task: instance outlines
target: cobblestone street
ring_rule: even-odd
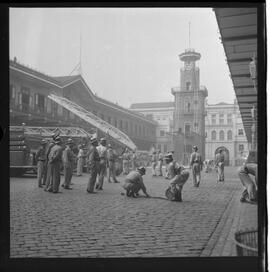
[[[239,203],[239,195],[242,189],[240,182],[236,175],[236,168],[225,168],[225,183],[218,183],[214,172],[207,174],[203,173],[202,181],[199,188],[193,187],[191,175],[183,189],[183,203],[171,202],[164,199],[164,192],[168,185],[168,181],[163,178],[151,178],[149,168],[144,180],[149,193],[153,198],[148,199],[142,196],[135,199],[120,194],[124,191],[120,184],[116,184],[104,182],[104,190],[93,195],[86,192],[87,174],[82,177],[73,177],[73,190],[65,190],[61,187],[59,195],[45,192],[37,186],[36,178],[27,177],[21,178],[10,178],[10,257],[166,257],[211,256],[215,243],[222,233],[224,223],[231,213],[235,205]],[[118,177],[121,182],[123,177]]]

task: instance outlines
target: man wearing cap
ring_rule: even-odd
[[[199,187],[199,186],[201,179],[201,172],[203,164],[201,156],[199,152],[198,153],[198,148],[197,146],[193,146],[193,153],[191,154],[190,161],[190,167],[192,170],[193,177],[193,181],[194,187]]]
[[[167,163],[165,164],[166,168],[166,172],[165,179],[169,179],[168,164]],[[165,157],[165,158],[169,155],[173,158],[174,151],[169,151]]]
[[[158,150],[158,155],[157,153],[158,161],[158,165],[157,165],[159,176],[163,176],[162,170],[163,162],[163,156],[160,150]]]
[[[251,150],[246,161],[240,168],[238,171],[238,175],[242,184],[244,188],[240,201],[242,202],[255,203],[257,202],[257,195],[258,183],[257,185],[258,178],[257,165],[258,167],[257,160],[257,151],[253,151]],[[253,176],[254,180],[250,177]]]
[[[78,146],[79,150],[77,157],[77,176],[82,176],[83,169],[84,153],[83,149],[81,144]]]
[[[120,182],[116,179],[115,166],[115,155],[113,150],[111,146],[111,144],[108,144],[107,156],[108,162],[108,181],[110,184],[111,180],[111,176],[113,179],[114,183],[118,183]]]
[[[74,144],[72,139],[70,137],[67,141],[66,147],[64,151],[63,152],[62,161],[63,159],[64,175],[64,184],[62,185],[64,188],[65,189],[72,189],[70,186],[73,173],[74,166],[74,162],[76,158],[76,156],[73,152],[71,148],[73,145]]]
[[[97,175],[99,171],[99,165],[100,159],[99,154],[96,147],[98,146],[98,142],[96,137],[92,137],[90,141],[91,141],[91,148],[90,146],[88,153],[87,151],[88,163],[89,174],[90,174],[88,183],[87,188],[87,192],[90,193],[96,193],[94,191]]]
[[[61,168],[62,158],[63,149],[61,145],[62,143],[61,139],[58,135],[55,139],[55,144],[51,149],[50,153],[49,154],[49,164],[51,165],[52,181],[52,186],[48,188],[49,193],[51,190],[53,193],[57,193],[59,192],[60,178],[61,180],[60,172]]]
[[[61,133],[57,132],[52,136],[52,140],[47,144],[45,153],[46,157],[45,166],[45,178],[44,176],[45,183],[45,187],[44,191],[48,191],[50,189],[52,192],[52,168],[50,163],[49,162],[49,155],[52,148],[55,144],[55,140],[60,134]]]
[[[47,141],[43,139],[41,142],[41,145],[36,154],[37,166],[37,173],[38,185],[41,189],[42,187],[42,179],[44,178],[45,170],[45,164],[46,158],[45,149],[47,142]]]
[[[128,148],[126,148],[125,151],[122,156],[123,162],[123,175],[127,175],[129,172],[129,166],[130,156]]]
[[[217,167],[218,177],[218,182],[220,181],[224,181],[224,163],[225,159],[222,149],[219,149],[219,150],[216,156],[215,161],[215,166]]]
[[[172,154],[167,154],[165,157],[165,161],[168,166],[168,179],[170,179],[170,190],[173,195],[171,200],[183,201],[182,200],[182,190],[184,185],[188,179],[189,177],[189,172],[185,170],[183,166],[179,165],[176,161],[173,160],[173,158]]]
[[[126,195],[129,197],[137,197],[140,190],[142,190],[146,197],[150,197],[146,190],[146,188],[143,182],[143,180],[142,176],[145,175],[146,170],[145,169],[144,167],[140,167],[135,170],[136,171],[131,171],[126,177],[124,182],[123,187],[126,191]]]
[[[98,177],[98,181],[96,185],[96,189],[99,190],[103,190],[103,186],[104,178],[106,174],[107,158],[107,146],[106,148],[107,143],[105,138],[102,138],[101,137],[99,146],[96,148],[99,154],[100,160]]]
[[[152,176],[155,177],[156,177],[156,173],[155,169],[157,164],[157,156],[156,151],[153,151],[152,155],[151,156],[151,162]]]

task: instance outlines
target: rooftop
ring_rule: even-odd
[[[163,108],[174,107],[174,102],[148,102],[150,103],[146,102],[148,103],[137,103],[131,104],[130,108],[132,109],[136,109],[151,108]]]

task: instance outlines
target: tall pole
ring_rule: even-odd
[[[191,48],[191,36],[190,31],[191,23],[189,21],[189,48]]]

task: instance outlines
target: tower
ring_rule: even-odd
[[[174,125],[174,144],[175,158],[185,164],[188,164],[189,158],[192,151],[192,146],[197,145],[204,160],[205,148],[205,99],[208,94],[206,87],[200,85],[200,80],[199,67],[196,66],[196,62],[201,58],[201,54],[190,48],[185,50],[185,52],[179,55],[180,60],[184,62],[184,66],[180,70],[180,86],[172,89],[171,91],[175,98]]]

